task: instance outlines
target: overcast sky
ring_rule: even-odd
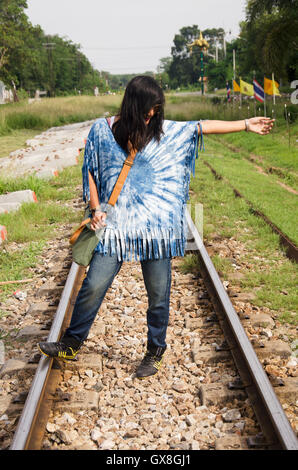
[[[227,33],[227,40],[234,38],[239,34],[239,22],[245,18],[245,10],[246,0],[105,0],[28,0],[27,16],[33,25],[39,24],[47,34],[57,34],[81,45],[81,49],[95,68],[117,74],[132,73],[141,73],[147,71],[156,71],[160,58],[170,56],[173,39],[182,27],[187,26],[198,25],[199,29],[216,28],[223,27]]]

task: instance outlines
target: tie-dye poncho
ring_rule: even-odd
[[[107,203],[127,155],[116,141],[106,119],[100,118],[93,124],[86,143],[83,168],[83,196],[85,203],[90,200],[88,171],[90,171],[97,187],[101,210],[107,211],[106,226],[103,238],[96,247],[96,251],[112,255],[117,253],[118,261],[143,260],[177,256],[184,256],[187,232],[185,213],[191,173],[194,174],[195,160],[198,156],[199,138],[203,146],[202,128],[200,122],[194,121],[181,122],[165,120],[163,124],[163,134],[159,143],[153,138],[142,151],[138,152],[114,208]],[[198,124],[202,130],[198,134]]]

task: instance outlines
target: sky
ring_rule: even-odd
[[[156,71],[161,58],[170,56],[174,37],[182,27],[187,26],[197,25],[199,29],[216,28],[222,27],[227,33],[226,40],[230,40],[239,34],[239,22],[244,20],[246,0],[95,0],[27,0],[28,6],[26,12],[33,26],[39,24],[46,34],[57,34],[81,46],[81,51],[87,56],[94,68],[116,74],[142,73],[146,71]]]

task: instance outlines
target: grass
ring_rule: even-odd
[[[204,240],[212,242],[214,233],[227,240],[232,237],[244,247],[239,259],[241,264],[240,272],[244,275],[237,282],[233,277],[235,270],[230,259],[224,257],[220,254],[215,254],[211,256],[215,266],[225,280],[229,280],[233,283],[239,283],[241,290],[249,292],[254,291],[256,298],[251,303],[260,306],[265,306],[276,313],[280,321],[298,325],[297,307],[298,307],[296,282],[297,278],[297,265],[291,262],[284,254],[279,245],[279,240],[277,235],[273,233],[263,220],[252,215],[243,199],[235,198],[233,191],[224,181],[216,180],[208,168],[199,160],[196,165],[196,175],[191,182],[192,195],[191,204],[200,203],[204,205]],[[185,266],[186,271],[188,265],[193,266],[189,261]]]
[[[199,269],[199,264],[197,256],[196,256],[193,254],[186,254],[180,266],[179,264],[179,270],[183,273],[197,273]]]
[[[29,139],[34,137],[41,129],[39,130],[26,129],[17,130],[11,131],[8,135],[0,136],[0,158],[8,156],[12,152],[17,149],[24,148],[26,147],[26,141]]]
[[[297,164],[298,146],[296,139],[292,139],[292,143],[290,148],[288,144],[287,130],[285,125],[279,125],[278,129],[274,129],[273,133],[265,137],[260,137],[250,133],[246,134],[242,133],[229,134],[220,136],[211,136],[211,140],[218,142],[221,146],[226,147],[231,151],[243,159],[249,160],[259,166],[267,173],[277,177],[279,181],[286,184],[296,190],[298,190],[298,171]],[[292,124],[292,133],[298,135],[298,124]]]
[[[48,239],[55,238],[56,232],[61,224],[70,223],[79,224],[82,215],[74,210],[70,204],[71,200],[77,196],[76,187],[81,184],[81,168],[83,157],[81,152],[78,165],[67,168],[59,174],[57,178],[47,181],[31,176],[27,178],[11,180],[0,179],[0,193],[28,189],[35,191],[38,203],[24,203],[17,212],[0,215],[0,225],[5,225],[8,233],[8,239],[0,253],[0,281],[24,279],[29,275],[30,269],[36,265],[38,259]],[[0,286],[0,301],[3,301],[17,289],[18,284]]]
[[[45,245],[45,240],[38,240],[24,245],[16,250],[12,249],[8,244],[4,249],[0,250],[0,264],[1,268],[0,273],[0,281],[19,280],[31,277],[31,270],[36,264],[38,257],[41,253]],[[0,301],[3,301],[19,288],[24,288],[22,284],[16,284],[10,285],[4,285],[0,286]]]
[[[265,137],[259,137],[251,133],[240,133],[228,134],[220,136],[220,140],[232,144],[243,151],[260,157],[259,161],[268,167],[272,166],[291,171],[297,171],[297,154],[298,146],[296,139],[292,139],[291,145],[289,148],[287,133],[287,129],[285,125],[280,125],[277,129],[275,127],[271,134]],[[292,133],[298,135],[298,124],[292,124]]]
[[[237,154],[231,154],[226,148],[222,148],[219,142],[210,140],[207,145],[208,152],[202,154],[202,158],[211,164],[214,169],[236,188],[240,191],[240,193],[252,203],[255,208],[261,211],[282,231],[298,246],[297,219],[297,196],[289,192],[285,189],[277,184],[275,176],[270,177],[256,171],[254,167],[247,160],[243,159]],[[217,153],[221,155],[221,158],[216,158]]]
[[[241,254],[242,271],[244,275],[239,282],[242,289],[256,292],[255,304],[267,306],[278,314],[281,320],[297,324],[297,304],[295,282],[297,267],[284,256],[277,237],[264,222],[250,213],[247,204],[241,199],[235,197],[230,187],[222,181],[216,181],[209,170],[202,162],[202,158],[206,158],[233,184],[264,211],[268,211],[285,233],[294,233],[295,199],[281,188],[277,188],[277,175],[259,175],[253,165],[247,161],[251,153],[259,156],[264,166],[278,166],[288,174],[290,183],[295,185],[296,160],[294,144],[289,150],[281,108],[277,112],[278,125],[273,134],[265,138],[251,134],[240,133],[217,137],[209,136],[205,138],[206,152],[197,163],[196,175],[191,184],[194,194],[192,201],[204,204],[204,238],[211,241],[214,231],[227,239],[233,237],[242,243],[246,251]],[[81,156],[80,165],[63,170],[56,179],[45,181],[32,177],[9,180],[0,175],[0,193],[22,189],[34,189],[38,199],[38,204],[26,204],[15,214],[0,215],[0,224],[7,225],[9,240],[0,251],[0,281],[26,278],[48,240],[54,237],[58,226],[65,222],[79,222],[80,215],[76,214],[69,202],[76,196],[76,186],[81,185]],[[0,129],[0,156],[4,156],[15,149],[23,147],[27,139],[52,126],[94,119],[106,112],[114,114],[119,107],[122,96],[89,97],[89,96],[44,99],[31,105],[25,102],[1,106]],[[166,99],[165,119],[185,120],[216,119],[232,120],[246,118],[248,113],[247,106],[240,110],[224,104],[212,105],[208,99],[193,95],[180,97],[168,95]],[[226,280],[235,272],[230,260],[216,254],[212,257],[215,265]],[[184,262],[186,271],[194,272],[197,268],[195,258],[186,255]],[[8,297],[17,288],[13,286],[1,287],[0,300]],[[240,151],[232,153],[224,144],[234,145]],[[292,135],[297,129],[297,124],[292,124]]]
[[[118,110],[121,100],[121,95],[109,95],[96,98],[91,96],[50,98],[46,98],[30,104],[26,101],[22,101],[18,103],[8,104],[1,106],[0,126],[0,136],[8,136],[12,131],[25,129],[36,130],[43,130],[52,127],[95,119],[101,116],[106,112],[112,113]]]
[[[243,107],[242,111],[238,108],[233,109],[233,107],[221,103],[216,105],[212,104],[209,98],[195,95],[178,96],[168,95],[166,97],[165,115],[166,119],[183,121],[188,120],[207,120],[211,119],[234,120],[243,119],[247,117],[247,111]]]
[[[81,184],[81,167],[83,159],[83,153],[81,153],[78,165],[66,168],[54,179],[46,180],[40,179],[33,175],[30,175],[24,178],[20,177],[13,179],[0,177],[0,194],[22,190],[29,189],[35,192],[39,202],[52,201],[52,200],[61,201],[65,201],[76,196],[75,185]]]
[[[17,243],[25,243],[33,241],[44,240],[48,239],[51,232],[54,233],[56,228],[66,221],[70,223],[77,221],[77,217],[76,212],[65,206],[57,204],[58,203],[54,201],[50,203],[28,203],[22,204],[21,208],[16,212],[5,214],[1,214],[0,219],[0,224],[5,226],[10,239]]]

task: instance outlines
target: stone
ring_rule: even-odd
[[[33,316],[38,315],[42,313],[46,314],[47,313],[52,313],[56,311],[56,309],[52,307],[49,306],[47,302],[38,302],[30,305],[26,313],[26,315],[31,315]]]
[[[180,393],[183,393],[187,391],[187,384],[183,381],[176,381],[178,382],[174,382],[172,386],[172,389]]]
[[[235,409],[230,409],[232,410],[229,410],[222,415],[224,422],[232,422],[237,420],[241,418],[241,414],[239,410]]]
[[[2,203],[13,203],[20,202],[18,203],[29,202],[37,202],[37,198],[35,192],[31,190],[23,190],[19,191],[11,192],[9,193],[0,195],[0,207]]]
[[[91,438],[94,442],[99,442],[97,441],[103,437],[103,435],[102,431],[98,428],[94,428],[93,430],[92,428],[91,434],[90,432]]]
[[[62,417],[63,417],[68,424],[73,425],[78,421],[72,416],[68,413],[65,412]]]
[[[194,440],[192,440],[191,445],[191,450],[200,450],[200,446],[198,441]]]
[[[7,410],[10,405],[11,401],[11,396],[0,396],[0,416],[2,416]]]
[[[273,335],[271,329],[267,328],[268,329],[264,329],[261,331],[261,335],[267,337],[265,338],[269,338],[270,339]]]
[[[268,359],[271,357],[275,356],[279,356],[282,358],[287,358],[291,356],[292,352],[292,351],[289,345],[283,341],[279,340],[270,340],[272,341],[267,341],[264,346],[265,347],[261,347],[257,348],[257,354],[260,359],[264,359],[262,358]]]
[[[4,365],[5,361],[5,348],[4,343],[1,339],[0,342],[0,368]]]
[[[0,201],[0,214],[3,213],[7,213],[17,211],[21,207],[21,203],[16,202],[12,202],[2,203]]]
[[[298,391],[298,377],[287,377],[289,378],[284,378],[283,381],[284,385],[279,387],[274,387],[274,390],[280,401],[285,401],[288,405],[292,405],[295,406],[296,404],[298,394],[297,389]]]
[[[72,443],[74,436],[75,438],[75,433],[74,433],[71,431],[66,430],[58,429],[55,433],[60,440],[64,443],[68,445]]]
[[[125,433],[124,438],[134,438],[138,436],[139,435],[139,431],[136,429],[132,429],[130,430],[129,430]]]
[[[41,328],[34,325],[28,325],[20,330],[17,336],[17,338],[28,339],[38,336],[46,336],[47,334],[45,330],[41,330]]]
[[[8,359],[2,367],[0,371],[0,378],[7,374],[10,375],[23,369],[26,367],[26,363],[23,361],[15,359]]]
[[[154,398],[150,397],[147,399],[147,403],[150,404],[154,404],[152,405],[156,404],[156,400]]]
[[[50,433],[54,433],[57,429],[57,428],[56,424],[48,422],[46,426],[46,430]]]
[[[107,439],[105,440],[101,443],[99,448],[102,450],[109,450],[114,448],[115,444],[115,442],[114,441],[110,439]]]
[[[240,436],[236,435],[229,436],[227,435],[216,440],[215,443],[215,450],[242,450],[243,448],[243,443],[244,439],[241,439]]]
[[[214,384],[204,384],[200,386],[199,391],[199,395],[202,405],[208,406],[215,405],[221,405],[232,402],[236,399],[241,400],[246,400],[247,396],[244,390],[230,390],[223,384],[216,383]]]
[[[189,426],[193,426],[197,424],[197,419],[193,416],[195,415],[187,415],[185,418],[186,424]]]
[[[35,296],[38,297],[45,297],[51,295],[57,294],[61,294],[63,290],[63,286],[58,286],[55,282],[51,281],[47,281],[37,290]]]
[[[1,225],[0,226],[0,246],[7,238],[7,230],[5,226]]]
[[[194,362],[199,365],[200,364],[215,364],[219,362],[224,362],[228,361],[233,359],[232,358],[230,353],[231,352],[222,350],[223,351],[216,351],[213,347],[213,349],[209,347],[204,346],[193,348],[192,349],[192,354]]]
[[[91,376],[91,372],[96,371],[97,373],[101,373],[103,364],[102,363],[102,356],[99,354],[90,353],[90,354],[78,355],[76,361],[68,362],[67,365],[67,369],[72,371],[77,370],[84,370],[84,374],[88,371],[89,371],[87,375],[90,374]]]
[[[287,361],[286,367],[297,367],[298,363],[298,359],[295,357],[291,357],[288,362]],[[1,360],[0,363],[1,365]],[[1,357],[1,353],[0,355]]]
[[[95,391],[85,390],[75,392],[70,392],[68,395],[68,400],[64,400],[55,402],[54,407],[56,410],[65,411],[71,411],[76,412],[80,410],[92,410],[97,411],[99,404],[99,393]]]
[[[192,331],[202,327],[203,323],[203,320],[200,318],[186,318],[185,323],[185,328],[189,329]]]
[[[258,327],[268,328],[272,328],[275,326],[275,322],[274,321],[269,315],[260,313],[258,314],[252,315],[251,314],[249,323],[253,328]]]

